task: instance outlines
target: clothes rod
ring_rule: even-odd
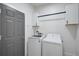
[[[38,16],[39,17],[43,17],[47,16],[56,15],[66,13],[66,11],[62,11],[64,12],[52,13],[54,14],[49,14]]]

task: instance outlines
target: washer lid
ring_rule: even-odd
[[[62,43],[61,39],[60,34],[47,34],[46,38],[43,39],[43,41],[54,43],[62,44]]]

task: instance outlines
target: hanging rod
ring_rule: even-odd
[[[54,14],[48,14],[39,16],[37,17],[42,17],[54,15],[66,13],[66,11],[62,11],[64,12],[53,13]]]

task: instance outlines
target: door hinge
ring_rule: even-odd
[[[0,8],[0,12],[1,14],[1,10]]]
[[[1,39],[1,34],[0,36],[0,41]]]

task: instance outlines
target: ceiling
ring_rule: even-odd
[[[50,3],[31,3],[32,6],[37,7],[49,4],[52,4]]]

